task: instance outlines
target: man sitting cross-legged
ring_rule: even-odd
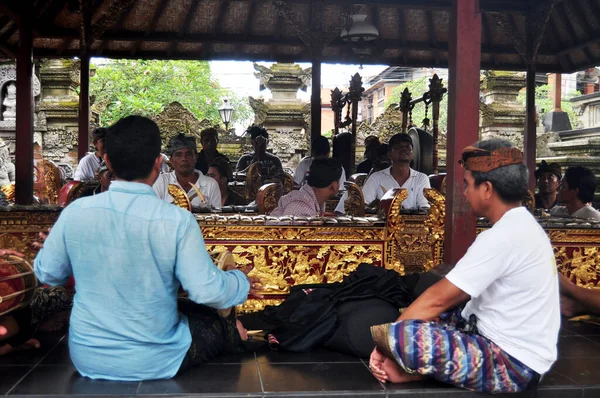
[[[281,197],[276,208],[272,211],[270,215],[275,216],[303,216],[310,217],[321,216],[325,211],[325,204],[328,198],[337,194],[339,188],[339,179],[343,172],[342,166],[336,159],[330,158],[323,159],[315,159],[310,166],[307,182],[298,190],[293,191]]]
[[[105,161],[116,177],[107,192],[77,200],[63,210],[35,259],[34,269],[41,282],[53,285],[61,284],[74,274],[77,289],[70,321],[69,348],[72,362],[81,374],[88,377],[117,380],[141,380],[170,378],[182,369],[207,360],[221,353],[236,351],[242,341],[233,310],[227,318],[219,317],[215,308],[223,309],[243,303],[249,294],[259,296],[260,282],[237,270],[221,271],[213,263],[207,251],[198,225],[193,215],[158,198],[152,187],[159,174],[162,160],[160,134],[157,125],[149,119],[138,116],[130,116],[119,121],[107,131]],[[178,311],[178,291],[181,286],[187,291],[191,301]]]
[[[428,377],[474,391],[501,393],[522,391],[535,384],[556,360],[560,315],[557,270],[551,244],[545,232],[521,203],[527,192],[528,172],[522,161],[522,153],[507,141],[494,139],[477,143],[474,147],[464,148],[461,162],[465,169],[465,197],[476,215],[486,217],[494,226],[480,234],[465,255],[445,277],[427,290],[406,309],[395,323],[373,326],[371,330],[377,347],[371,355],[370,366],[376,378],[383,382],[405,382]],[[465,303],[466,307],[447,312]]]

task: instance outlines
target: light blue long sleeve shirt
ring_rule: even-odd
[[[42,282],[51,285],[64,284],[72,274],[76,279],[76,293],[70,322],[69,343],[71,358],[78,371],[86,377],[116,380],[140,380],[170,378],[176,374],[192,342],[187,318],[176,310],[179,285],[189,292],[190,300],[217,308],[225,308],[245,302],[250,287],[246,276],[239,271],[222,272],[216,267],[208,254],[198,225],[192,214],[158,198],[152,187],[141,183],[114,181],[107,192],[78,200],[64,209],[35,260],[35,273]]]

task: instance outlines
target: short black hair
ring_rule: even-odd
[[[471,171],[474,181],[476,187],[486,181],[490,182],[502,201],[509,203],[522,202],[527,194],[528,188],[528,170],[525,164],[514,164],[497,168],[488,172],[483,172]],[[506,140],[498,139],[479,140],[474,146],[481,149],[492,151],[502,148],[513,148],[513,144]]]
[[[217,169],[221,177],[225,176],[227,178],[227,182],[229,182],[233,180],[233,175],[232,170],[230,164],[228,160],[224,158],[217,158],[208,166],[209,168],[213,167]]]
[[[217,139],[218,137],[218,132],[215,128],[211,127],[204,129],[200,132],[200,135],[201,141],[205,136],[209,136],[214,135]]]
[[[142,116],[129,116],[119,120],[112,126],[107,129],[105,141],[106,149],[106,154],[115,173],[118,177],[127,181],[132,181],[145,178],[149,176],[156,160],[160,154],[161,144],[161,140],[159,128],[154,121]]]
[[[388,149],[389,150],[395,145],[402,142],[406,142],[410,144],[412,149],[414,147],[413,144],[411,137],[407,134],[402,133],[398,133],[398,134],[393,135],[390,139],[388,143],[389,146]]]
[[[342,172],[342,166],[335,158],[327,158],[325,159],[314,159],[311,164],[307,181],[307,184],[312,187],[319,188],[324,188],[330,185],[333,181],[337,181],[340,179]]]
[[[258,126],[251,126],[247,131],[247,135],[248,133],[253,140],[259,136],[263,136],[268,139],[269,135],[266,129],[262,127]]]
[[[311,145],[311,152],[313,156],[324,156],[329,154],[330,152],[330,148],[329,141],[326,137],[322,136],[317,136],[319,137],[314,138]]]
[[[92,137],[94,141],[102,139],[104,139],[106,135],[107,129],[108,128],[101,127],[97,127],[92,133]]]
[[[579,189],[577,197],[584,203],[588,203],[593,201],[595,192],[597,187],[597,180],[591,169],[581,166],[572,166],[567,169],[564,176],[570,190]]]

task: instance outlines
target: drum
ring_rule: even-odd
[[[32,267],[25,259],[11,255],[0,258],[0,316],[20,308],[27,306],[31,302],[37,286],[37,281]]]

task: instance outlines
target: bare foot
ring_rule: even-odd
[[[560,295],[560,302],[561,314],[566,317],[572,317],[584,311],[583,307],[574,300],[564,295]]]
[[[392,383],[403,383],[422,380],[425,379],[425,376],[419,374],[413,375],[407,373],[393,360],[386,357],[383,362],[382,367],[387,376],[386,380]]]
[[[15,351],[27,350],[34,349],[38,349],[41,347],[41,343],[36,339],[32,338],[25,343],[19,346],[15,347],[9,344],[7,344],[0,346],[0,356],[2,356]]]
[[[245,329],[242,323],[237,319],[236,320],[236,325],[242,341],[244,341],[248,340],[248,334],[247,329]]]

